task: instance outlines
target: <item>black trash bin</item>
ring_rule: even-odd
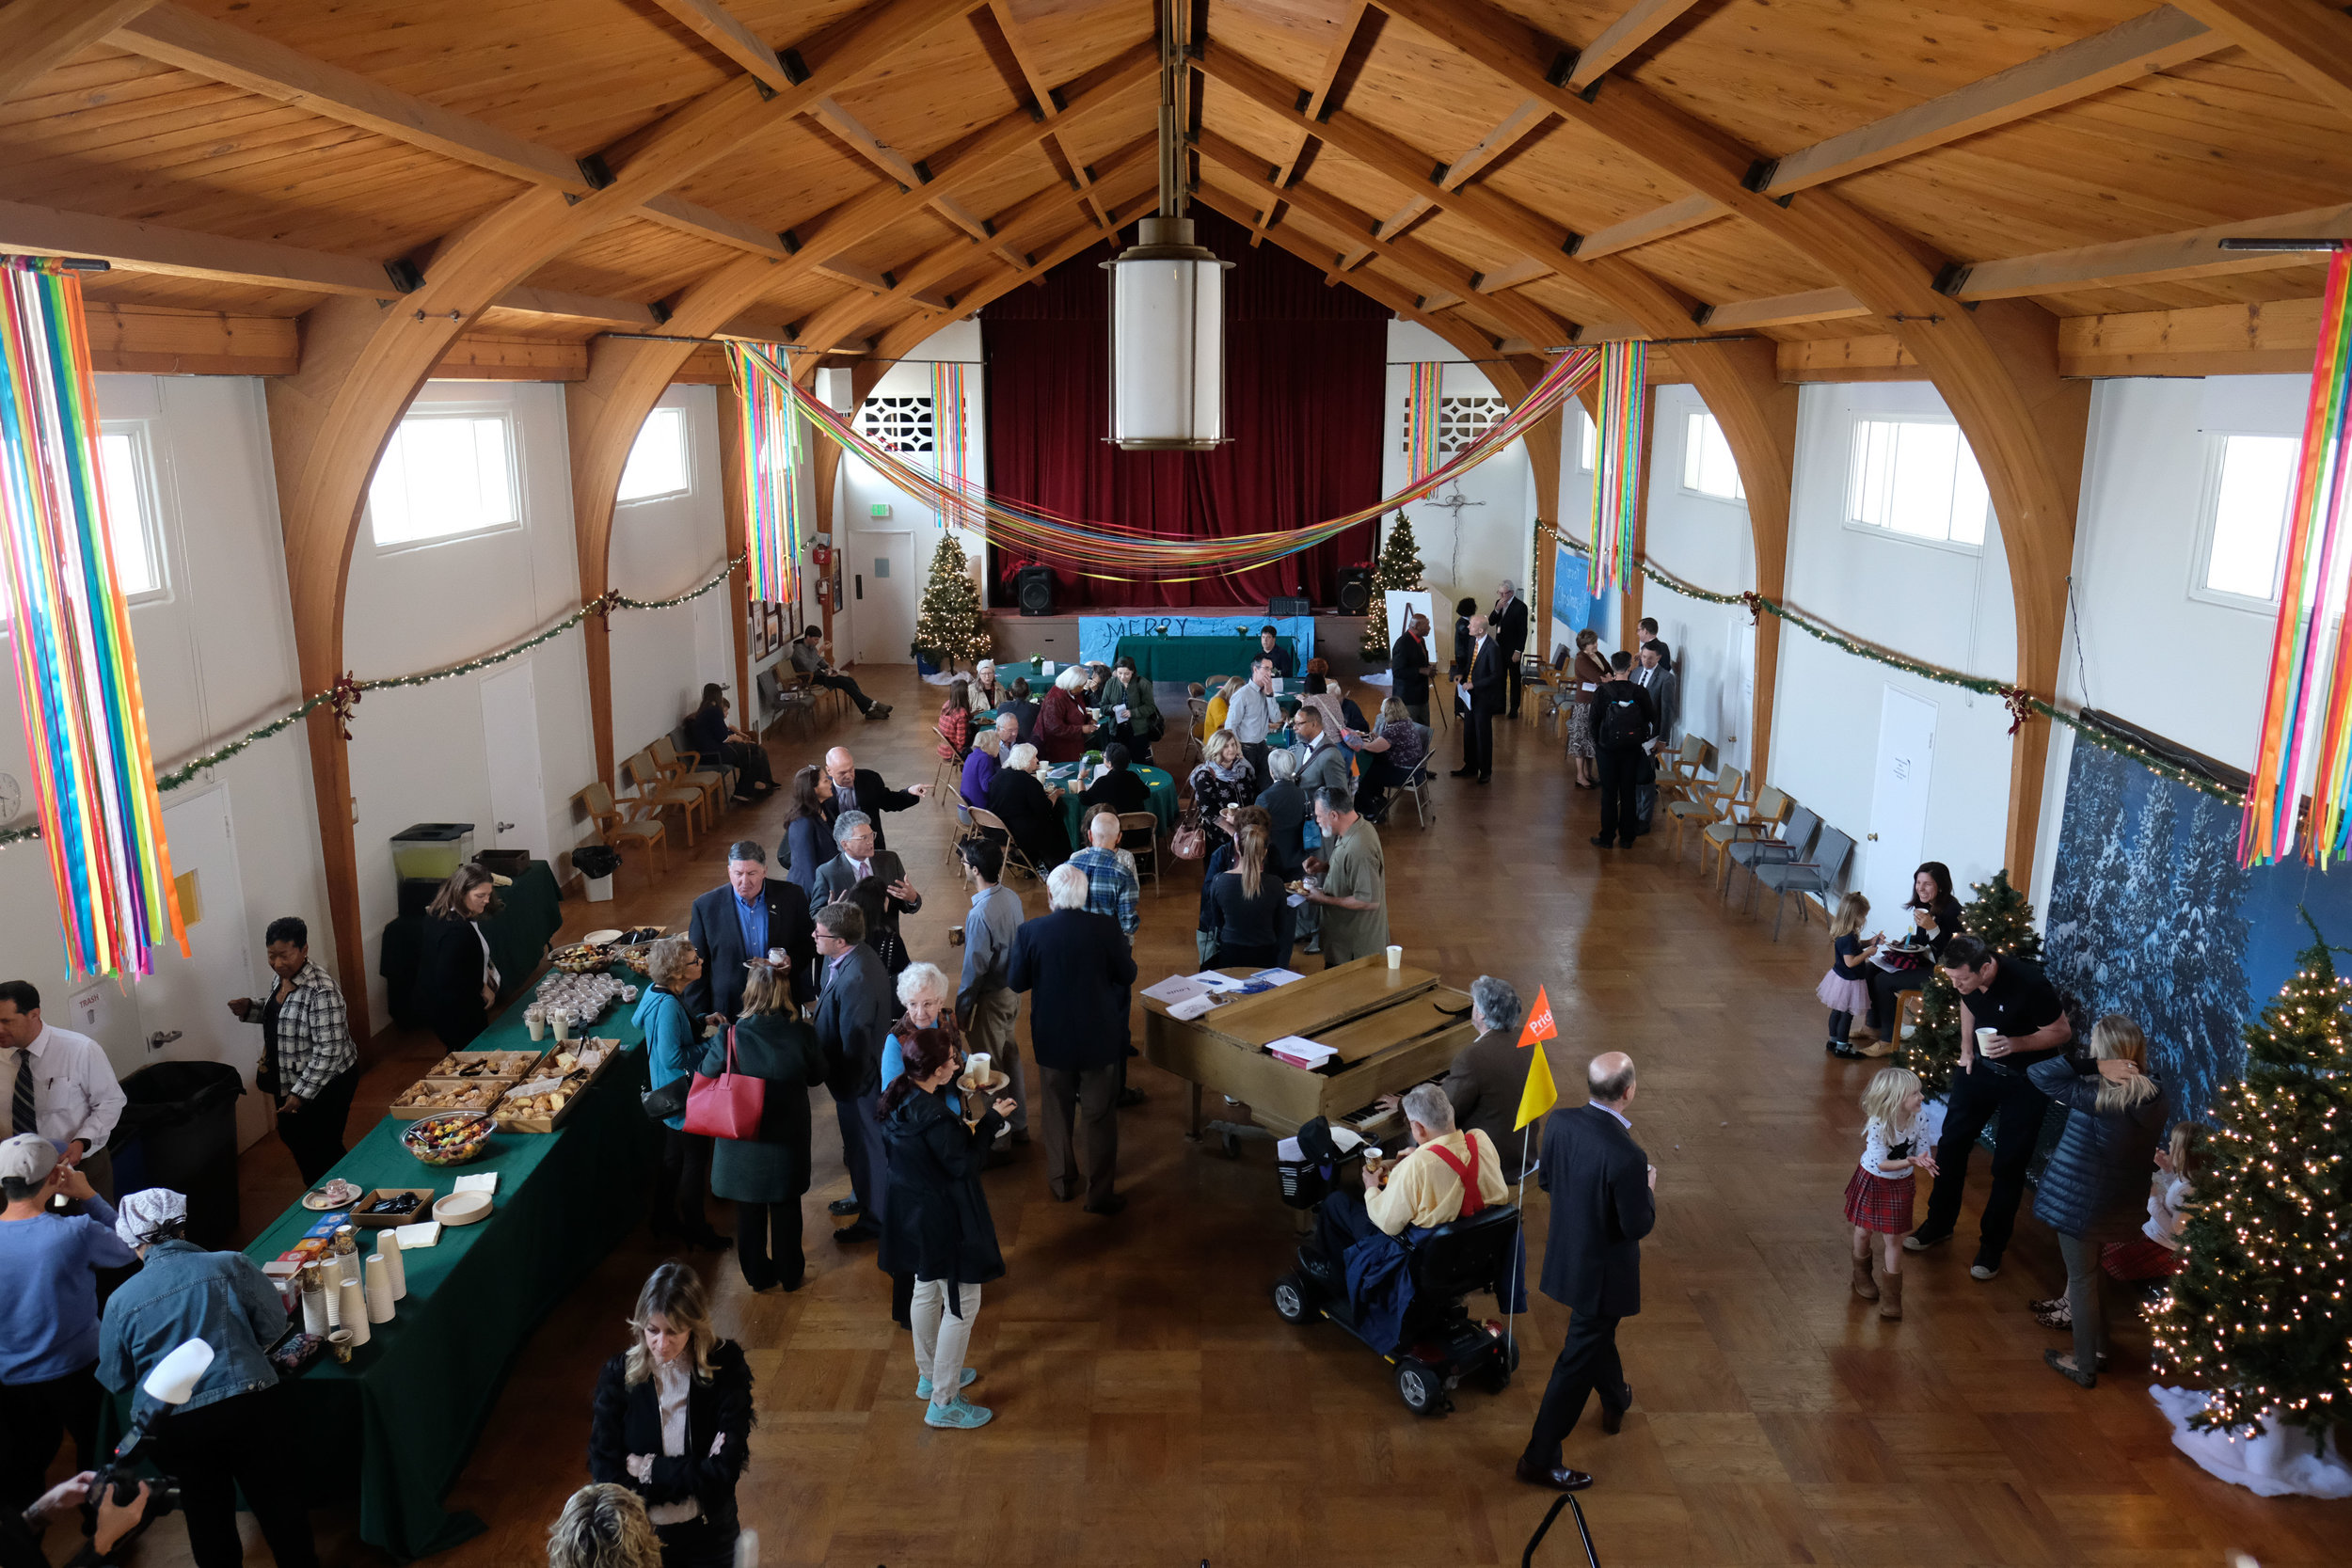
[[[245,1090],[239,1069],[221,1063],[175,1060],[146,1067],[121,1081],[127,1103],[110,1144],[118,1196],[153,1187],[168,1188],[185,1195],[188,1204],[187,1238],[206,1248],[224,1248],[235,1235],[240,1217],[235,1101]]]

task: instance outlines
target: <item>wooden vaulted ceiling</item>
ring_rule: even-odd
[[[1691,184],[1607,117],[1613,92],[1661,106],[1749,161],[1748,185],[1776,198],[1828,189],[1934,266],[1950,305],[2024,297],[2062,319],[2075,373],[2295,368],[2322,274],[2306,257],[2219,252],[2211,232],[2352,233],[2352,22],[2315,0],[2068,0],[2033,6],[1836,0],[1195,0],[1190,163],[1200,199],[1450,337],[1522,353],[1604,335],[1666,336],[1659,311],[1629,318],[1627,286],[1705,332],[1776,339],[1782,373],[1899,373],[1909,355],[1836,270],[1788,231]],[[116,270],[89,281],[101,343],[138,369],[142,345],[192,369],[293,369],[300,316],[332,295],[398,298],[387,262],[432,274],[437,247],[535,184],[584,197],[663,125],[742,76],[785,92],[878,8],[828,0],[11,0],[0,9],[0,248],[105,256]],[[1151,203],[1155,80],[1150,0],[987,0],[919,10],[870,69],[554,255],[468,321],[449,361],[576,377],[598,332],[655,330],[697,283],[762,257],[774,273],[717,327],[791,340],[803,354],[889,355],[1089,244]]]

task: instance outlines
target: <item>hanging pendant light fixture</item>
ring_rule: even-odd
[[[1137,243],[1103,266],[1110,273],[1110,439],[1125,450],[1211,451],[1225,439],[1223,414],[1224,368],[1223,273],[1229,264],[1195,243],[1193,223],[1185,216],[1178,106],[1185,74],[1176,14],[1181,0],[1158,0],[1161,75],[1159,213],[1139,222]]]

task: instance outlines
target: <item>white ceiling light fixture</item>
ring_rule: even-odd
[[[1124,450],[1211,451],[1226,439],[1223,420],[1224,361],[1223,273],[1230,264],[1195,243],[1194,225],[1185,215],[1178,106],[1185,73],[1176,12],[1184,0],[1159,0],[1159,40],[1161,48],[1160,199],[1157,215],[1140,220],[1136,244],[1103,265],[1110,273],[1110,439]]]

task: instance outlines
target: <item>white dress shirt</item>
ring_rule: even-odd
[[[663,1456],[684,1457],[688,1440],[689,1354],[682,1354],[673,1359],[657,1365],[654,1380],[660,1420]],[[691,1497],[647,1507],[648,1519],[657,1526],[674,1525],[698,1517],[702,1511],[698,1501]]]
[[[126,1099],[102,1046],[87,1037],[47,1024],[28,1048],[33,1063],[38,1132],[56,1144],[84,1139],[93,1150],[103,1148],[126,1104]],[[24,1051],[8,1051],[0,1081],[0,1105],[12,1092]],[[5,1122],[7,1112],[0,1109],[0,1122]]]

